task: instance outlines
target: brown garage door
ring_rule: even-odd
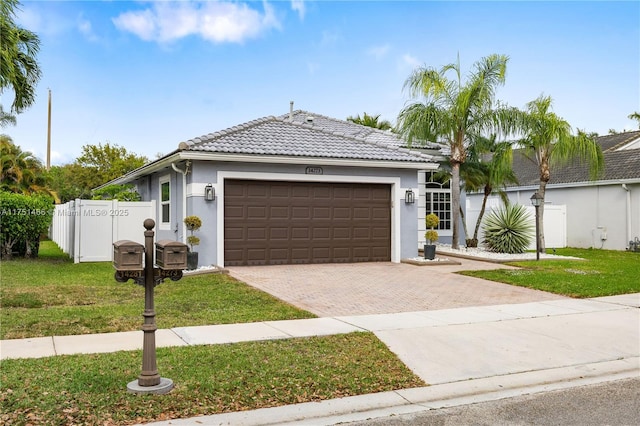
[[[390,261],[391,254],[390,186],[379,184],[360,184],[225,180],[224,191],[224,240],[225,266],[248,265],[381,261]]]

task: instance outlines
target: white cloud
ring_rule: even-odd
[[[85,18],[81,14],[78,19],[77,25],[78,31],[86,37],[90,41],[96,41],[99,39],[94,32],[92,26],[91,22]]]
[[[375,57],[376,60],[380,60],[384,58],[390,50],[390,45],[388,44],[378,46],[374,46],[368,49],[366,53],[371,56]]]
[[[291,0],[291,9],[297,12],[300,19],[303,20],[306,12],[306,9],[304,0]]]
[[[168,42],[192,35],[196,35],[206,40],[216,43],[232,42],[240,43],[248,39],[257,37],[263,32],[271,28],[280,28],[280,24],[272,7],[267,2],[263,2],[264,13],[251,8],[247,4],[223,1],[210,1],[206,2],[154,2],[150,8],[144,10],[124,12],[112,20],[118,29],[130,32],[147,41]]]
[[[409,54],[405,54],[402,56],[402,60],[404,64],[409,66],[413,68],[420,66],[421,64],[418,59]]]

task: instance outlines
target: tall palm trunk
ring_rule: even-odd
[[[459,249],[459,228],[458,224],[460,220],[460,175],[459,177],[460,169],[460,163],[454,161],[452,164],[452,176],[451,189],[452,193],[451,200],[452,224],[452,249]]]
[[[485,213],[486,208],[486,204],[489,196],[493,190],[490,185],[485,185],[483,198],[480,211],[476,223],[473,236],[473,241],[475,241],[477,247],[478,234],[482,219]]]

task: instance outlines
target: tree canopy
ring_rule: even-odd
[[[6,135],[0,135],[0,190],[7,192],[29,195],[40,194],[51,196],[58,200],[57,194],[49,188],[44,167],[39,159],[34,156],[31,152],[23,151],[19,146],[15,145],[10,137]]]
[[[143,165],[148,162],[148,158],[131,153],[124,148],[108,142],[104,144],[92,145],[86,145],[82,147],[81,155],[72,163],[61,166],[53,166],[49,173],[51,185],[59,195],[62,203],[77,198],[89,199],[97,195],[121,199],[135,200],[136,195],[127,188],[122,187],[106,189],[99,194],[93,194],[92,190]]]
[[[359,114],[354,117],[349,115],[346,120],[354,123],[382,130],[388,130],[392,129],[392,125],[388,120],[384,120],[380,121],[380,114],[376,115],[370,115],[365,112],[361,118]]]
[[[465,81],[463,81],[459,58],[457,63],[448,64],[439,69],[431,67],[422,67],[415,70],[405,82],[405,87],[416,101],[404,108],[400,113],[398,119],[398,129],[410,146],[414,143],[439,142],[447,145],[451,167],[452,248],[458,248],[460,213],[460,165],[467,160],[467,148],[478,136],[488,132],[507,134],[515,129],[517,110],[504,107],[494,108],[495,89],[505,83],[508,57],[504,55],[492,54],[477,61]]]
[[[556,166],[566,164],[575,159],[589,165],[591,178],[595,179],[603,169],[604,165],[603,155],[600,146],[591,135],[579,130],[576,135],[572,134],[572,128],[568,122],[551,111],[552,103],[552,97],[542,95],[527,104],[522,118],[521,129],[523,136],[517,143],[523,147],[528,158],[532,160],[538,167],[540,176],[538,192],[543,200],[537,216],[538,225],[539,249],[544,252],[545,247],[543,223],[544,207],[544,199],[547,185],[551,178],[552,169]]]
[[[19,114],[35,102],[35,88],[41,76],[41,71],[36,56],[40,47],[39,37],[34,33],[17,25],[14,20],[19,4],[18,0],[1,0],[0,6],[0,95],[9,87],[13,92],[14,98],[11,107],[11,113]]]

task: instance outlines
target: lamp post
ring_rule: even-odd
[[[530,198],[532,204],[535,208],[535,227],[536,249],[536,260],[539,260],[540,256],[540,248],[539,225],[539,208],[542,204],[544,198],[536,191]]]

